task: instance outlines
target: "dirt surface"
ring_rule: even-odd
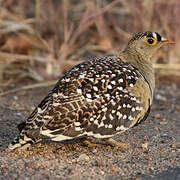
[[[0,179],[48,179],[79,179],[83,180],[90,179],[114,179],[157,180],[176,180],[180,179],[180,161],[179,157],[180,151],[180,82],[178,78],[163,77],[156,80],[156,85],[157,83],[153,106],[149,117],[145,122],[129,130],[123,134],[113,137],[118,141],[130,143],[132,147],[126,150],[122,150],[101,144],[97,147],[90,148],[85,146],[79,142],[74,141],[62,143],[46,142],[36,145],[24,151],[18,151],[8,152],[6,149],[8,145],[18,133],[16,126],[21,122],[27,118],[34,108],[48,92],[52,88],[41,88],[23,91],[0,98]]]

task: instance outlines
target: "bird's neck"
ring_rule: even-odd
[[[132,53],[125,51],[124,51],[119,55],[123,57],[122,59],[127,62],[129,63],[136,68],[137,68],[140,73],[145,77],[149,84],[152,90],[152,94],[154,92],[155,84],[155,77],[154,73],[153,64],[152,65],[151,60],[150,56],[149,58],[145,55],[140,54],[136,52],[137,53]]]

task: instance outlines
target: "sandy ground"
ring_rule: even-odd
[[[19,151],[7,152],[6,148],[13,138],[17,135],[18,131],[16,125],[25,120],[34,108],[48,92],[50,88],[42,88],[25,91],[23,91],[0,98],[0,179],[48,179],[79,179],[83,180],[90,179],[101,179],[114,180],[118,179],[151,180],[176,180],[180,179],[180,106],[180,80],[173,78],[169,79],[165,77],[157,80],[157,89],[156,87],[154,102],[151,113],[147,120],[142,124],[133,128],[121,135],[114,137],[118,141],[130,143],[131,147],[126,150],[122,150],[101,144],[99,147],[90,148],[85,146],[80,142],[74,141],[62,143],[46,142],[34,146],[25,151]]]

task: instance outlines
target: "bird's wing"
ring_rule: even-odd
[[[85,108],[92,106],[96,103],[96,99],[98,99],[104,91],[104,88],[107,84],[105,77],[107,80],[111,72],[106,72],[104,67],[106,64],[106,58],[100,58],[77,65],[68,72],[59,80],[55,86],[32,113],[25,122],[18,126],[20,131],[24,130],[30,131],[36,129],[42,128],[42,132],[47,128],[52,129],[56,127],[64,127],[66,130],[68,126],[73,124],[73,122],[80,118],[81,120],[81,112]],[[69,116],[74,118],[74,120],[67,119]],[[99,65],[99,60],[102,61],[102,66]],[[106,77],[101,75],[106,73]],[[85,117],[88,116],[86,111]],[[97,85],[98,87],[94,87]],[[76,114],[76,116],[73,115]]]
[[[95,62],[87,64],[82,64],[74,68],[58,82],[55,87],[36,109],[28,121],[37,125],[37,127],[41,127],[41,133],[46,136],[50,137],[54,140],[61,140],[84,135],[92,135],[96,137],[107,137],[112,135],[118,131],[123,131],[129,128],[132,122],[140,112],[142,103],[140,101],[141,97],[136,97],[126,88],[128,87],[135,86],[137,80],[142,78],[136,71],[134,68],[125,63],[121,62],[113,61],[114,59],[107,61],[102,59],[101,64]]]

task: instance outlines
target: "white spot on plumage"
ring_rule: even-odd
[[[131,110],[133,113],[135,110],[135,108],[133,106]]]
[[[107,107],[105,107],[101,110],[104,112],[107,111]]]
[[[112,124],[109,124],[108,128],[112,128]]]
[[[128,85],[131,87],[135,86],[131,83]]]
[[[64,80],[67,82],[71,81],[70,80],[70,78]]]
[[[120,126],[117,126],[116,129],[116,131],[119,131],[120,130]]]
[[[100,126],[99,124],[98,129],[99,127],[103,127],[104,125],[103,121],[101,121]]]
[[[77,93],[80,94],[82,93],[82,90],[81,89],[77,89]]]
[[[117,83],[115,81],[111,81],[111,84],[115,85]]]
[[[91,94],[88,93],[86,94],[87,98],[91,98]]]
[[[134,101],[138,100],[135,98],[137,97],[131,97],[130,99]]]
[[[76,67],[77,68],[74,68],[70,71],[73,72],[78,71],[80,69]]]
[[[96,91],[98,91],[98,88],[95,86],[93,86],[93,89]]]
[[[137,101],[135,102],[140,103],[140,100],[138,99],[135,100]]]
[[[105,81],[105,79],[100,80],[104,83]]]
[[[125,115],[124,114],[123,119],[127,119],[127,115]]]
[[[111,103],[114,107],[116,104],[116,103],[112,98]]]
[[[99,125],[97,118],[94,122],[94,124]]]
[[[114,118],[111,113],[109,116],[111,121],[112,120],[114,119]]]
[[[123,116],[120,112],[117,112],[117,115],[119,119]]]
[[[75,126],[75,131],[81,131],[83,129],[81,127],[77,126]]]
[[[140,111],[141,109],[142,111],[142,107],[137,106],[135,109]]]
[[[128,93],[128,92],[125,88],[123,91],[124,93]]]
[[[90,78],[88,79],[92,82],[94,82],[94,78]]]
[[[83,79],[86,75],[85,71],[84,73],[80,73],[79,75],[80,76],[78,77]]]
[[[58,94],[57,93],[53,93],[52,97],[53,96],[54,97],[58,97]]]
[[[88,102],[92,102],[93,100],[89,98],[86,98],[87,103]]]
[[[116,129],[116,131],[122,130],[120,131],[125,131],[129,128],[127,128],[122,125],[121,126],[117,126]]]
[[[108,124],[105,124],[105,128],[108,128]]]
[[[105,97],[110,98],[110,94],[105,94]]]
[[[45,119],[49,119],[53,117],[52,116],[46,115],[42,117]]]
[[[95,95],[96,98],[99,98],[101,96],[99,95]]]
[[[112,87],[109,83],[108,88],[108,89],[112,89]]]
[[[122,91],[123,89],[124,88],[120,86],[119,88],[118,86],[118,90]]]
[[[129,117],[128,115],[128,119],[132,121],[133,120],[135,119],[130,115]]]
[[[75,127],[76,126],[80,126],[82,124],[79,122],[74,122]]]

